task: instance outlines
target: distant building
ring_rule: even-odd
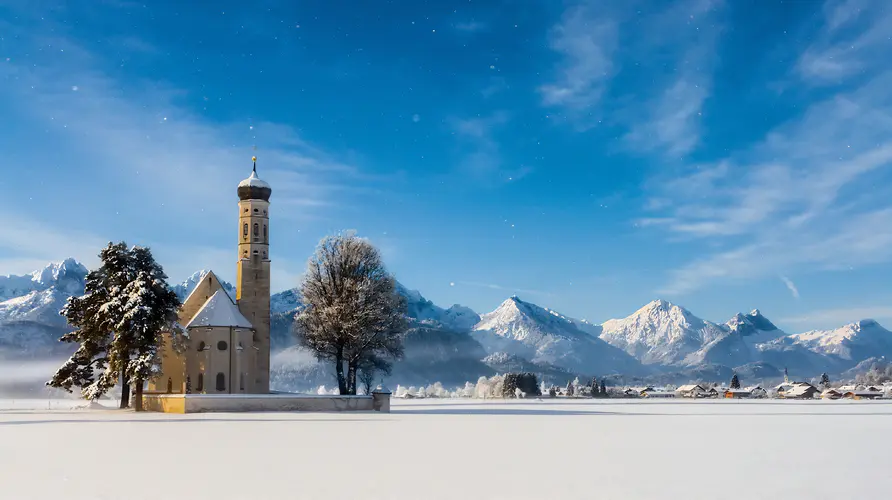
[[[744,389],[729,389],[724,392],[723,397],[727,399],[736,399],[751,398],[751,391]]]
[[[768,394],[765,389],[757,385],[758,386],[751,386],[744,389],[750,392],[750,398],[757,399],[766,398]]]
[[[649,390],[645,390],[640,393],[640,397],[647,398],[676,398],[676,392],[664,391],[653,390],[647,391]]]
[[[862,391],[851,391],[847,392],[842,396],[848,399],[858,400],[867,399],[869,400],[882,398],[884,393],[880,392],[867,390]]]
[[[827,399],[834,400],[839,399],[844,395],[838,391],[834,389],[827,389],[821,393],[821,399]]]
[[[677,388],[675,392],[678,396],[688,398],[694,398],[701,397],[702,394],[706,393],[706,389],[698,384],[690,384],[686,385],[683,385]]]
[[[813,399],[816,394],[820,393],[820,390],[811,384],[803,382],[792,383],[793,387],[778,393],[779,397],[786,399]]]

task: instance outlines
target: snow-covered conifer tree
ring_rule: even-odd
[[[109,245],[100,252],[101,267],[88,274],[85,283],[85,294],[81,297],[71,297],[61,313],[76,330],[63,336],[60,340],[66,342],[78,342],[80,346],[73,356],[63,364],[47,385],[71,391],[74,386],[80,387],[84,399],[96,400],[120,382],[122,387],[120,408],[128,407],[131,381],[135,382],[138,397],[142,392],[142,384],[157,372],[161,361],[158,355],[161,331],[166,330],[179,337],[180,331],[175,321],[180,302],[168,285],[161,266],[156,263],[148,249],[139,247],[128,248],[124,242]],[[141,409],[141,397],[137,400],[137,409]]]
[[[732,377],[732,378],[730,382],[730,388],[733,389],[740,389],[740,382],[737,374],[735,373]]]

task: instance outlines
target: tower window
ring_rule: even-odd
[[[246,374],[242,373],[240,375],[240,390],[243,391],[245,390],[245,375]]]
[[[246,238],[247,238],[248,234],[248,229],[249,231],[248,225],[246,222],[243,226],[243,237]]]
[[[228,345],[225,341],[219,341],[217,345],[219,351],[224,351],[227,349]]]
[[[199,391],[199,392],[204,390],[203,383],[203,373],[199,373],[198,375],[197,382],[197,391]]]
[[[255,208],[253,209],[254,213],[258,213],[259,211],[259,209]]]
[[[205,350],[206,345],[205,342],[201,341],[199,344],[197,349],[199,352]]]
[[[218,392],[222,392],[226,390],[226,386],[225,377],[224,373],[221,372],[216,375],[216,389]]]
[[[259,239],[259,224],[255,223],[253,227],[253,235],[256,241],[257,240]]]
[[[246,208],[244,210],[245,213],[249,212],[249,210],[250,209]]]
[[[268,234],[267,227],[265,224],[263,227],[263,238],[264,242],[268,242]]]
[[[266,215],[267,215],[267,210],[263,210],[263,214]]]

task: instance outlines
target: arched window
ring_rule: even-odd
[[[203,373],[199,373],[198,375],[197,382],[197,391],[201,392],[202,391],[204,390],[203,383]]]
[[[257,223],[256,222],[253,226],[253,234],[255,241],[259,240],[259,224]]]
[[[224,373],[221,372],[216,375],[216,390],[219,392],[225,391],[226,389],[225,377]]]
[[[224,341],[219,341],[217,345],[219,351],[224,351],[226,350],[228,346],[226,342]]]
[[[204,341],[201,341],[198,346],[197,350],[200,352],[205,350],[206,345]]]
[[[243,228],[243,237],[246,238],[248,237],[248,233],[249,229],[248,223],[244,223]]]
[[[253,210],[254,213],[258,213],[259,211],[259,209],[255,208]]]
[[[267,227],[265,224],[263,227],[263,240],[264,242],[268,242],[268,234]]]
[[[245,389],[245,375],[244,373],[240,373],[240,390],[244,391]]]
[[[172,379],[173,378],[169,377],[167,383],[167,392],[168,394],[172,393],[173,387]]]

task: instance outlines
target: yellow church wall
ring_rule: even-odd
[[[148,390],[166,393],[169,379],[172,386],[172,393],[186,393],[186,374],[201,371],[196,358],[196,351],[197,341],[193,342],[192,339],[186,339],[185,353],[177,353],[172,346],[170,332],[164,332],[162,336],[162,374],[148,384]],[[184,302],[179,312],[178,319],[179,324],[185,327],[212,295],[223,288],[215,274],[211,271],[200,281]],[[193,391],[196,383],[195,377],[190,377]]]
[[[182,414],[186,413],[186,402],[185,395],[179,395],[157,394],[147,393],[143,395],[143,406],[146,411],[151,411],[169,413],[177,413]]]

